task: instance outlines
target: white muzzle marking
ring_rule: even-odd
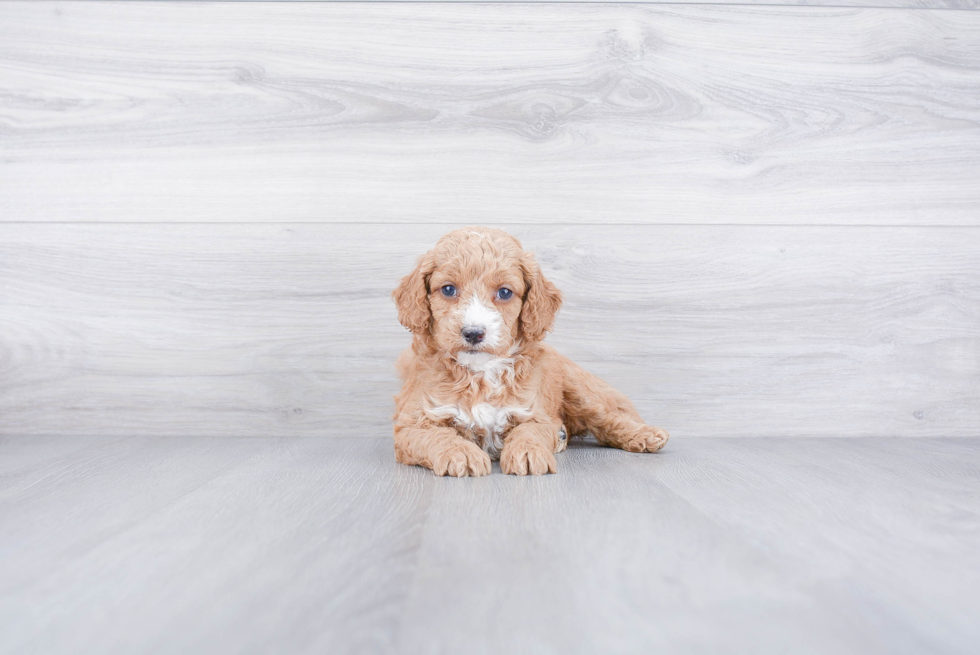
[[[461,309],[462,315],[462,327],[482,328],[485,332],[485,336],[479,346],[473,349],[478,350],[484,347],[493,349],[498,346],[500,342],[504,325],[503,317],[496,309],[485,305],[478,297],[473,296],[467,304]]]

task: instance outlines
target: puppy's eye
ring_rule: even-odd
[[[510,299],[513,295],[513,291],[509,289],[504,287],[499,289],[496,295],[498,299],[502,300],[506,300]]]
[[[448,297],[452,297],[456,295],[456,287],[450,284],[448,284],[441,287],[441,291],[444,296]]]

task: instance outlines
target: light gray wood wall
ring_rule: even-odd
[[[825,6],[838,7],[912,8],[971,10],[980,8],[980,0],[713,0],[709,3],[698,0],[641,0],[630,4],[717,4],[755,5]],[[402,2],[416,3],[421,0],[203,0],[210,2],[371,2],[385,3]],[[536,3],[575,4],[579,3],[598,4],[606,3],[623,5],[622,0],[530,0]],[[488,0],[424,0],[429,3],[483,3]],[[525,4],[529,0],[492,0],[496,4]],[[114,0],[116,1],[143,2],[157,0]],[[167,1],[185,1],[183,0],[163,0]]]
[[[521,237],[569,299],[550,341],[631,395],[647,418],[681,436],[970,436],[980,433],[980,13],[948,10],[686,5],[0,2],[0,432],[38,434],[252,434],[377,436],[389,430],[394,356],[408,342],[387,293],[442,232],[467,223],[503,226]]]
[[[3,157],[0,161],[0,216],[17,221],[232,222],[691,223],[977,225],[979,198],[980,12],[734,6],[229,3],[28,3],[0,3]]]

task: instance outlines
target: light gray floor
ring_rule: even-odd
[[[559,475],[529,479],[495,475],[479,479],[446,479],[394,463],[389,439],[245,438],[5,438],[0,439],[0,651],[12,653],[435,652],[976,653],[980,643],[980,439],[676,439],[659,455],[635,455],[581,443],[559,457]]]

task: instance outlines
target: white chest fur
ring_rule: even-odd
[[[503,435],[514,420],[530,417],[531,413],[528,408],[509,406],[499,407],[486,403],[480,403],[469,407],[454,405],[442,405],[433,407],[426,412],[431,418],[451,418],[455,425],[474,438],[481,447],[493,457],[497,457],[503,445]]]
[[[507,382],[509,376],[512,380],[514,372],[514,365],[515,361],[513,357],[496,357],[486,352],[473,353],[461,352],[456,355],[456,359],[459,364],[465,367],[471,372],[482,376],[491,394],[496,395],[500,394]]]

